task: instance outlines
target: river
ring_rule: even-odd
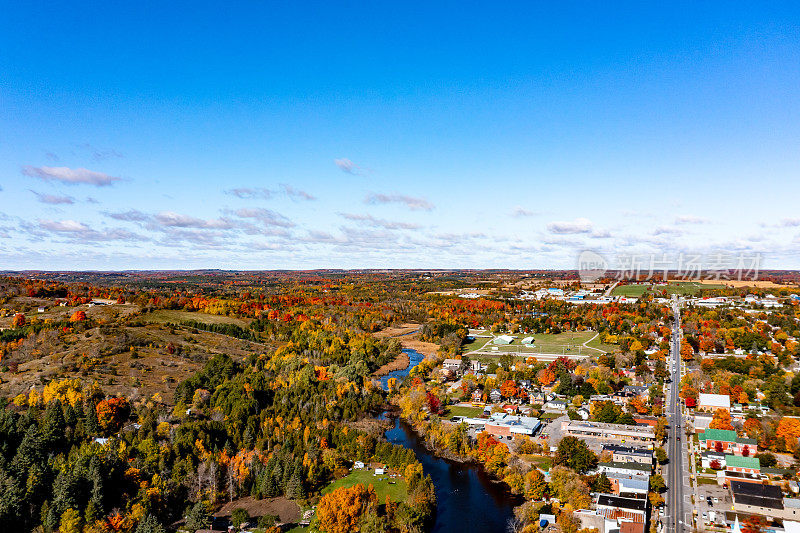
[[[513,517],[513,508],[523,502],[521,499],[511,494],[505,484],[494,481],[480,466],[460,463],[437,457],[426,448],[423,441],[407,423],[395,417],[393,428],[386,431],[385,436],[389,442],[403,446],[412,450],[422,465],[424,473],[430,476],[433,482],[437,499],[437,508],[432,528],[433,533],[462,533],[505,532],[508,520]],[[389,377],[395,377],[400,380],[407,375],[414,366],[424,359],[423,355],[413,350],[406,349],[411,361],[407,369],[393,372],[381,379],[384,386]]]

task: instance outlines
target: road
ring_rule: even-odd
[[[667,485],[669,489],[667,503],[666,531],[679,533],[687,529],[691,529],[691,518],[684,509],[685,501],[685,492],[684,448],[682,439],[684,428],[679,400],[679,392],[681,373],[681,364],[680,352],[681,332],[680,309],[677,299],[673,299],[674,325],[672,334],[670,358],[669,362],[672,381],[669,388],[668,415],[669,426],[668,447],[668,476]]]

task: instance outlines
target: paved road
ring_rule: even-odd
[[[684,468],[684,449],[682,440],[684,428],[679,400],[679,386],[681,375],[681,366],[680,349],[681,333],[680,310],[676,299],[673,306],[674,316],[674,322],[669,363],[672,381],[668,393],[669,397],[668,408],[669,421],[668,452],[669,461],[668,466],[668,514],[666,522],[666,531],[680,533],[685,530],[691,530],[691,517],[687,515],[684,506],[688,491],[684,490],[685,473]]]

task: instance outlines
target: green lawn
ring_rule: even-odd
[[[550,457],[540,456],[527,455],[524,457],[528,460],[541,470],[546,472],[550,470],[551,464],[552,462]]]
[[[478,407],[454,406],[448,406],[446,409],[445,416],[448,417],[460,416],[465,417],[478,417],[483,413],[483,409]]]
[[[618,285],[611,293],[615,296],[640,297],[646,292],[654,292],[659,295],[664,291],[669,295],[673,294],[694,296],[699,294],[704,290],[711,290],[724,288],[723,284],[703,284],[695,282],[672,282],[665,286],[653,286],[649,283],[641,284]]]
[[[598,338],[593,339],[597,333],[593,331],[581,331],[579,332],[565,332],[557,334],[517,334],[513,342],[508,345],[496,345],[492,343],[492,339],[477,339],[471,343],[464,345],[463,352],[467,353],[479,350],[493,354],[511,353],[539,353],[573,355],[595,355],[607,351],[613,351],[616,347],[609,345],[603,345]],[[532,345],[522,345],[521,340],[529,336],[535,338]],[[585,347],[581,345],[592,339]],[[595,349],[588,349],[587,346]]]
[[[323,495],[333,491],[341,487],[349,487],[360,483],[366,487],[372,484],[377,495],[379,502],[383,502],[388,494],[393,501],[404,501],[408,498],[406,483],[402,478],[390,478],[386,475],[380,476],[375,476],[373,470],[353,470],[349,475],[333,482],[322,490]],[[393,484],[389,483],[392,480]]]
[[[178,324],[184,321],[195,321],[207,324],[234,324],[243,327],[247,327],[250,321],[231,317],[210,314],[199,312],[194,312],[175,310],[157,310],[152,312],[142,315],[141,319],[148,322],[161,323],[171,323]]]
[[[556,419],[564,415],[558,413],[544,412],[538,417],[541,419],[547,420],[552,419]]]

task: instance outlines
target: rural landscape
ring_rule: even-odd
[[[800,310],[800,285],[784,272],[769,289],[719,284],[605,279],[583,284],[574,273],[411,271],[226,272],[150,273],[111,283],[89,273],[6,274],[0,285],[2,441],[0,522],[7,531],[85,532],[312,531],[421,531],[458,524],[445,507],[465,505],[472,520],[518,531],[541,531],[552,525],[567,533],[602,531],[610,520],[631,531],[668,531],[675,517],[710,531],[723,526],[729,513],[746,528],[766,528],[791,519],[800,462]],[[492,503],[459,502],[459,491],[481,491]],[[442,469],[479,474],[480,480],[440,479]],[[751,487],[777,491],[773,499],[754,506]],[[691,499],[688,505],[673,501],[679,485]],[[485,295],[463,297],[481,286]]]
[[[0,533],[800,533],[800,3],[699,2],[354,2],[0,2]]]

